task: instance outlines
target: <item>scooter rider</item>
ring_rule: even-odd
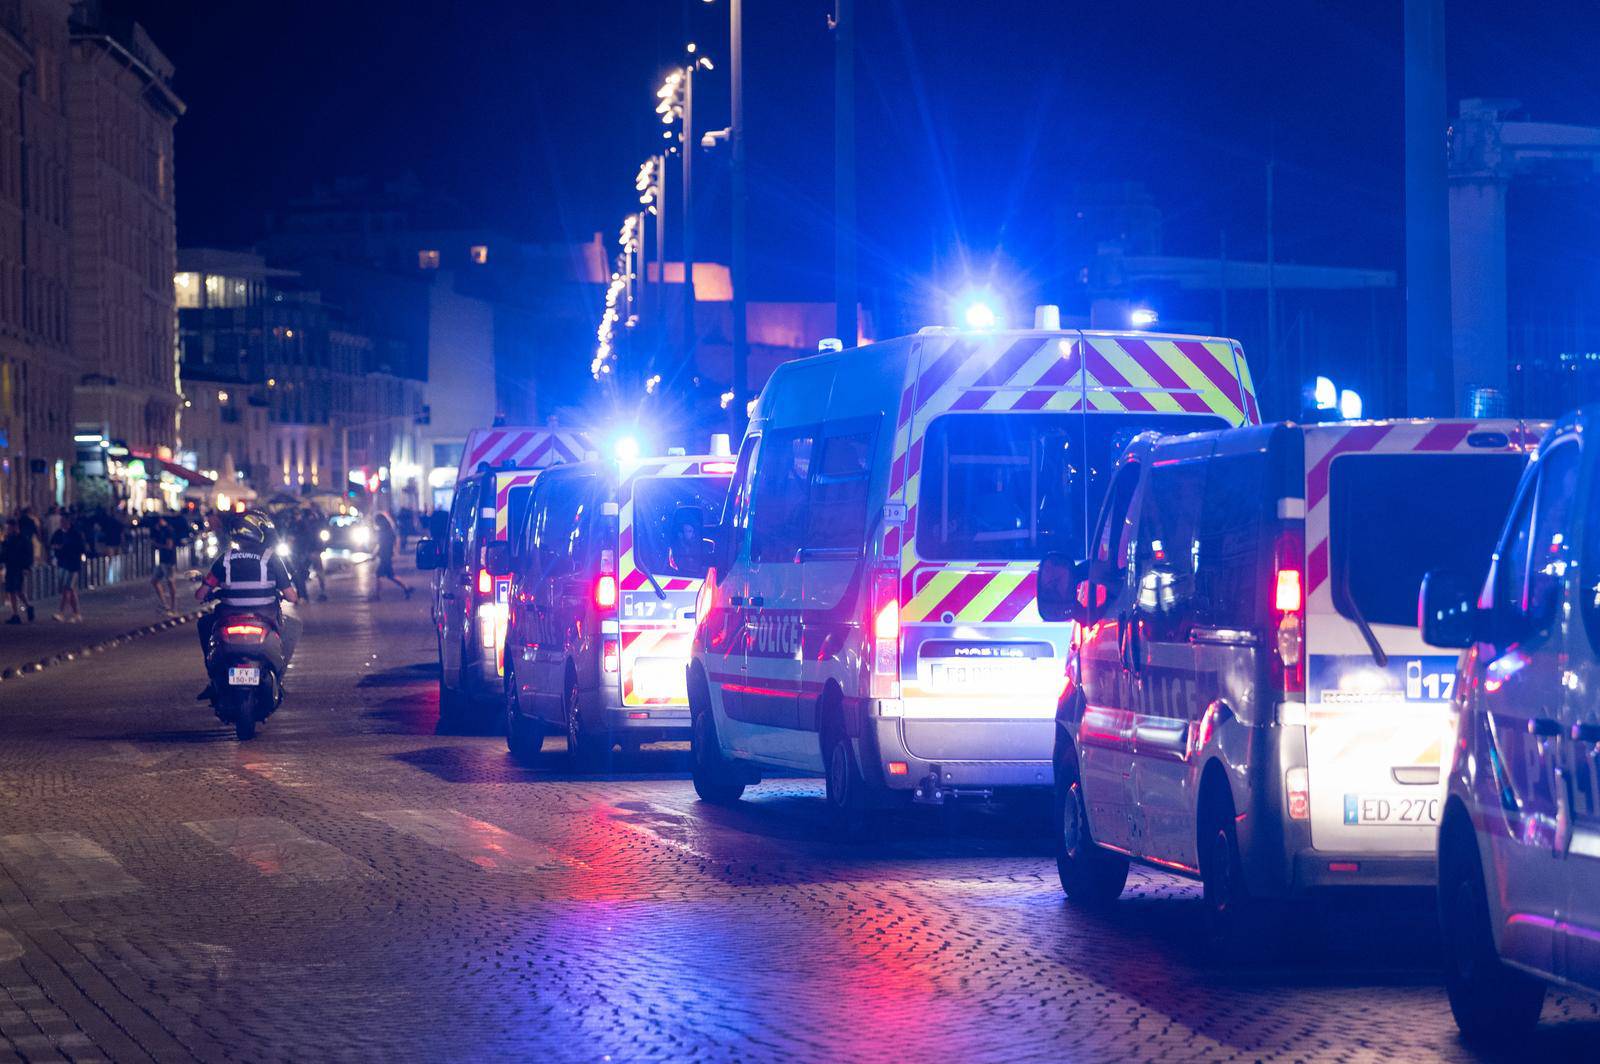
[[[198,621],[198,632],[203,652],[209,652],[212,632],[224,615],[241,612],[266,615],[276,623],[282,644],[285,664],[290,660],[301,629],[299,619],[281,612],[279,601],[294,603],[300,600],[285,562],[267,547],[273,528],[270,518],[259,510],[252,510],[234,520],[229,531],[231,542],[229,548],[221,554],[196,590],[195,599],[203,600],[214,594],[219,598],[218,608]]]

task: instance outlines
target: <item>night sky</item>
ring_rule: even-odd
[[[1278,250],[1284,260],[1401,268],[1401,24],[1399,0],[1329,3],[1235,1],[1220,4],[907,0],[858,0],[862,258],[864,280],[899,299],[990,270],[1031,296],[1060,297],[1067,285],[1057,213],[1076,182],[1143,181],[1165,213],[1168,253],[1214,255],[1223,229],[1235,258],[1263,254],[1266,159],[1278,159]],[[726,125],[726,4],[676,0],[502,0],[398,6],[293,0],[258,5],[201,0],[123,0],[178,66],[178,88],[191,108],[178,127],[179,230],[182,244],[241,244],[254,238],[263,212],[327,178],[412,173],[480,218],[537,239],[612,234],[634,200],[631,180],[641,158],[661,144],[653,90],[691,36],[719,66],[696,86],[700,128]],[[827,0],[747,0],[754,296],[826,299],[830,293],[832,72]],[[1537,5],[1451,0],[1449,19],[1450,95],[1518,96],[1535,119],[1600,123],[1600,14],[1593,3],[1548,0]],[[704,158],[702,256],[722,257],[726,177],[715,158]],[[1542,239],[1588,241],[1595,231],[1593,196],[1572,196]]]

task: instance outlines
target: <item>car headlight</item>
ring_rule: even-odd
[[[371,533],[369,529],[365,527],[354,527],[351,533],[351,540],[355,545],[365,547],[370,541],[371,537]]]
[[[319,530],[319,537],[320,541],[325,543],[330,541],[331,537],[330,531],[326,529]]]

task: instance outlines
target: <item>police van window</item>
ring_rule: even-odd
[[[477,481],[468,480],[458,485],[453,502],[449,526],[450,562],[453,566],[465,565],[469,534],[476,522]]]
[[[810,488],[804,547],[818,549],[860,549],[863,545],[868,517],[868,491],[873,433],[866,432],[826,437],[820,443],[816,472]]]
[[[1269,503],[1268,458],[1264,452],[1214,457],[1207,463],[1205,501],[1199,525],[1196,575],[1196,620],[1212,628],[1247,629],[1254,626],[1264,600],[1259,588],[1263,554],[1261,542],[1264,510]]]
[[[634,561],[640,569],[657,576],[700,577],[704,571],[694,566],[700,545],[688,538],[692,529],[678,527],[674,520],[678,510],[686,507],[699,508],[703,514],[714,514],[720,509],[727,494],[729,479],[721,477],[639,477],[634,481],[632,515]]]
[[[1083,558],[1089,523],[1097,512],[1116,460],[1134,436],[1143,431],[1190,432],[1225,426],[1220,418],[1194,415],[1050,413],[1032,414],[949,414],[930,421],[924,441],[918,509],[917,550],[924,558],[946,560],[1036,560],[1048,552]]]
[[[1413,453],[1395,454],[1371,453],[1339,455],[1329,466],[1329,578],[1334,606],[1342,616],[1367,623],[1411,627],[1417,623],[1417,600],[1423,578],[1431,569],[1449,570],[1480,584],[1486,574],[1496,537],[1511,503],[1526,460],[1518,455],[1495,453],[1437,454]]]
[[[1183,627],[1196,593],[1199,520],[1204,500],[1207,463],[1198,459],[1172,464],[1155,464],[1148,475],[1140,510],[1135,552],[1136,601],[1141,615],[1148,621],[1150,637],[1157,639],[1171,638]]]
[[[757,562],[794,562],[802,541],[814,436],[814,429],[766,432],[751,498],[751,559]]]
[[[1100,516],[1091,557],[1105,572],[1123,574],[1127,567],[1127,548],[1129,537],[1129,512],[1139,480],[1140,462],[1129,461],[1118,471],[1107,493],[1107,499]]]
[[[1555,620],[1570,554],[1568,539],[1581,455],[1577,442],[1563,442],[1540,457],[1536,482],[1531,493],[1525,493],[1503,554],[1508,563],[1497,576],[1497,614],[1503,608],[1508,616],[1520,617],[1519,635],[1545,629]]]
[[[533,491],[533,483],[517,485],[509,489],[507,497],[507,529],[508,539],[516,546],[514,531],[522,526]]]
[[[756,458],[760,443],[760,434],[751,434],[743,441],[722,514],[721,524],[725,527],[743,529],[748,527],[749,503]]]
[[[542,501],[535,531],[541,566],[548,570],[564,570],[572,555],[573,545],[578,535],[579,517],[590,478],[575,476],[549,477],[548,493]]]

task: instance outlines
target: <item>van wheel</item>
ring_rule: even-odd
[[[1198,849],[1205,913],[1206,948],[1210,956],[1225,963],[1237,963],[1255,959],[1275,940],[1272,912],[1264,901],[1252,896],[1247,885],[1239,851],[1232,798],[1222,797],[1203,803]]]
[[[529,764],[538,756],[543,744],[543,729],[521,714],[518,682],[512,668],[508,667],[505,678],[505,731],[507,748],[513,759],[523,764]]]
[[[1545,994],[1545,984],[1504,964],[1496,953],[1480,859],[1472,830],[1461,816],[1451,818],[1441,836],[1439,863],[1439,909],[1446,964],[1446,987],[1451,1010],[1464,1039],[1481,1044],[1505,1043],[1528,1031],[1538,1022]]]
[[[564,697],[564,707],[568,752],[574,764],[581,769],[595,769],[610,751],[610,744],[584,727],[580,711],[581,699],[576,677],[569,674]]]
[[[1128,858],[1099,847],[1092,838],[1081,783],[1073,755],[1069,751],[1065,757],[1073,763],[1058,770],[1055,793],[1056,834],[1058,875],[1063,891],[1070,902],[1087,907],[1104,907],[1116,901],[1124,890],[1129,870]]]
[[[472,707],[470,699],[464,689],[464,678],[466,670],[466,650],[464,646],[460,650],[457,687],[452,688],[446,683],[442,667],[439,682],[439,723],[448,727],[459,726],[469,714]]]
[[[865,782],[858,768],[853,750],[847,736],[841,729],[828,733],[826,744],[825,783],[827,804],[837,826],[848,834],[858,834],[866,828],[871,806],[867,795]]]
[[[691,680],[691,757],[693,786],[700,800],[716,805],[732,805],[741,798],[746,786],[734,768],[722,754],[704,681],[697,673]]]

